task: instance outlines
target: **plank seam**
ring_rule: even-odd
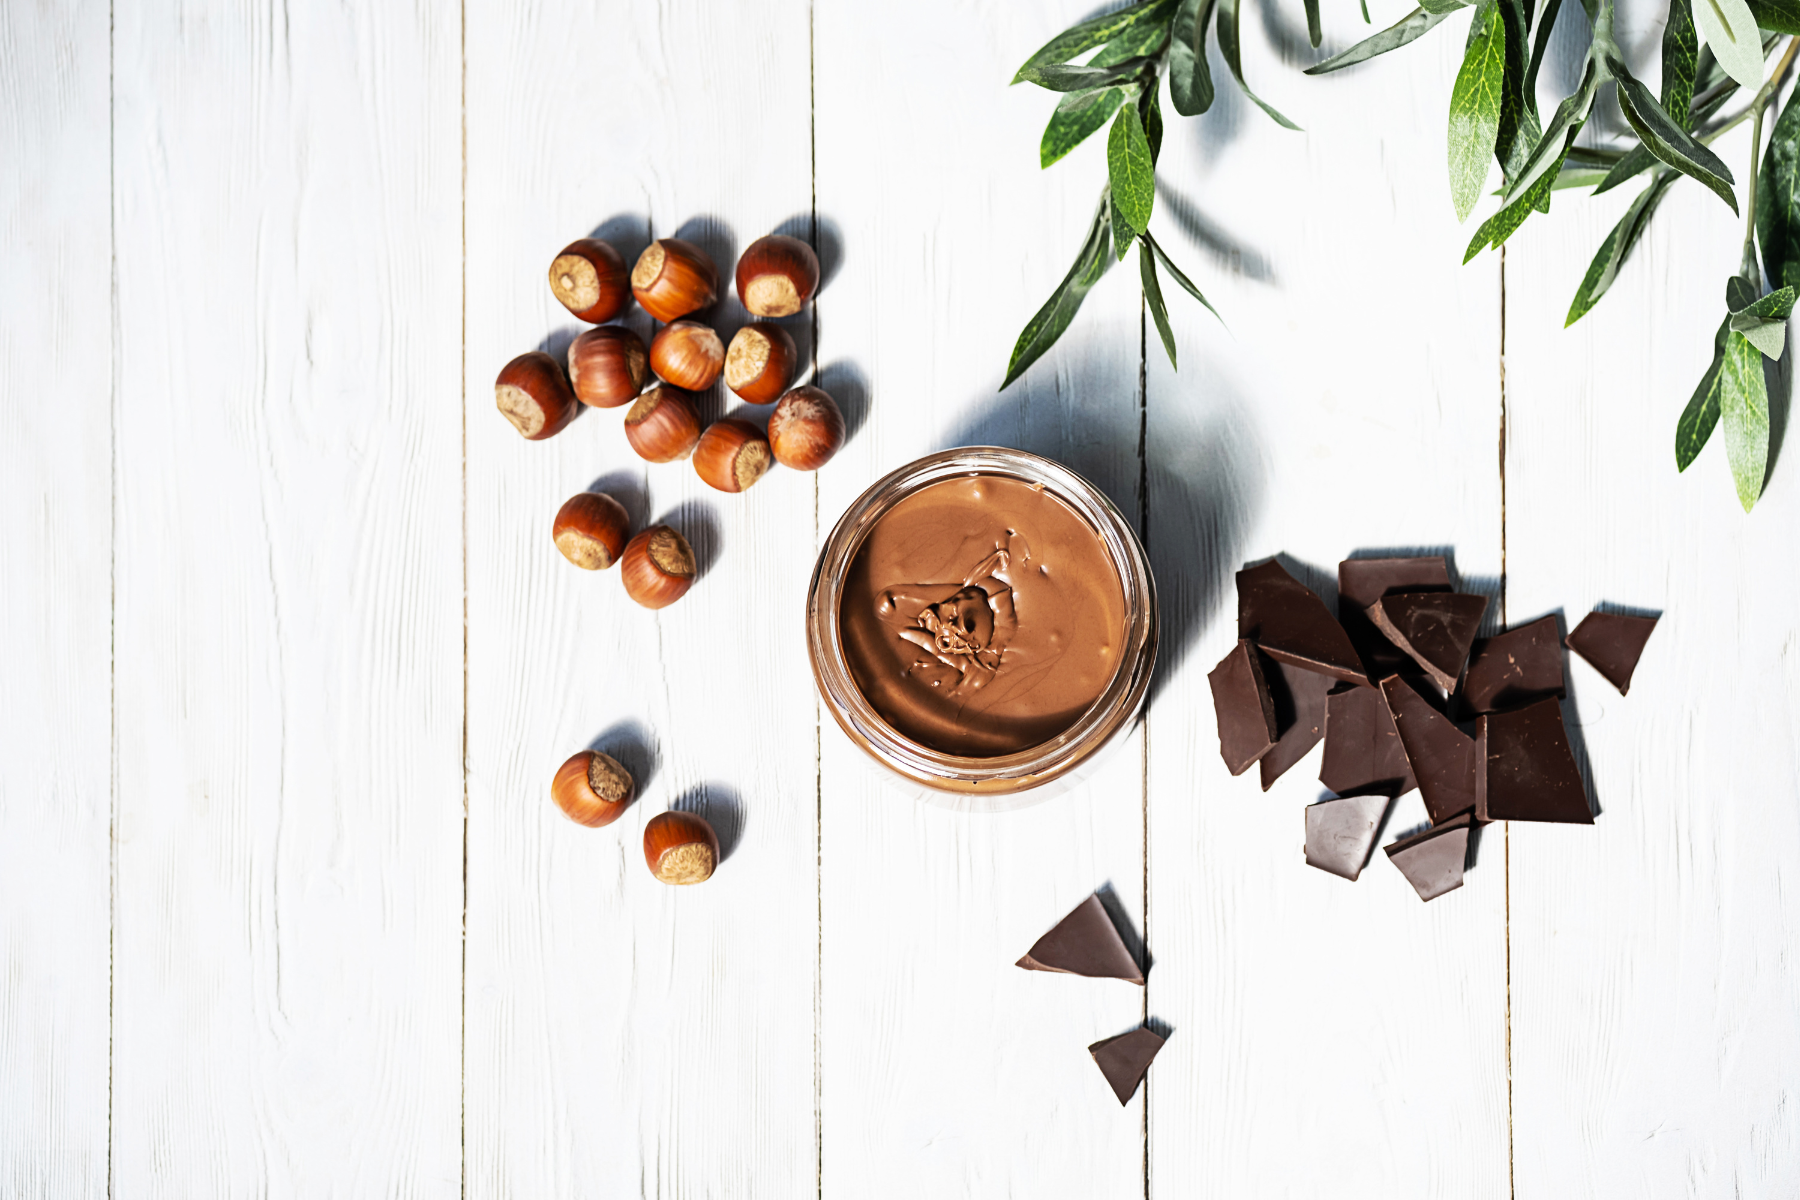
[[[116,955],[118,892],[119,741],[117,689],[117,544],[119,494],[118,483],[118,400],[120,372],[120,323],[117,244],[116,145],[116,14],[114,4],[109,3],[108,187],[111,332],[109,398],[110,519],[109,524],[109,821],[108,825],[109,899],[107,1047],[107,1197],[116,1196],[116,1155],[114,1137],[116,1050]]]
[[[462,872],[461,957],[459,987],[459,1172],[461,1197],[466,1200],[468,1193],[467,1129],[467,997],[469,822],[469,615],[467,374],[468,357],[467,224],[468,179],[467,160],[468,122],[467,97],[467,4],[465,0],[459,6],[460,203],[459,208],[460,241],[461,373],[462,410],[461,419],[462,649]]]

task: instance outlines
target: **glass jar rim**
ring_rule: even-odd
[[[808,592],[807,641],[816,683],[827,707],[848,736],[882,765],[915,783],[942,792],[1004,796],[1040,786],[1062,776],[1095,753],[1138,717],[1155,663],[1158,632],[1157,597],[1148,559],[1134,529],[1110,499],[1083,476],[1058,462],[1033,453],[997,446],[967,446],[936,452],[906,464],[871,485],[841,516],[820,551]],[[1003,756],[980,758],[941,753],[903,736],[881,717],[856,685],[842,647],[839,608],[841,584],[853,559],[873,526],[901,500],[929,485],[949,479],[984,475],[1008,477],[1047,489],[1079,515],[1102,541],[1124,592],[1126,617],[1122,649],[1112,678],[1089,708],[1059,735],[1035,746]]]

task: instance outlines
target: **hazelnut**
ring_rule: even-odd
[[[745,402],[753,404],[768,404],[779,398],[792,382],[797,360],[796,344],[784,328],[770,323],[755,323],[742,327],[734,336],[725,357],[724,375],[728,386]]]
[[[571,497],[559,510],[553,523],[553,539],[560,552],[573,564],[586,570],[601,570],[609,568],[623,552],[629,532],[629,517],[623,506],[611,496],[602,493],[584,492]]]
[[[665,884],[684,885],[703,883],[714,873],[719,859],[719,841],[709,822],[696,814],[670,811],[659,814],[646,823],[644,833],[644,850],[646,862],[653,876]]]
[[[629,403],[639,394],[648,378],[647,357],[643,342],[637,334],[622,326],[606,325],[585,331],[574,339],[568,350],[569,375],[576,398],[593,407],[612,408]]]
[[[693,452],[693,462],[700,479],[723,492],[741,492],[746,490],[765,474],[773,462],[769,442],[755,426],[741,419],[729,418],[716,422],[705,430]]]
[[[550,286],[557,299],[578,319],[596,324],[612,320],[624,310],[630,299],[629,276],[623,257],[607,242],[583,237],[565,247],[553,261],[548,272]]]
[[[552,783],[552,797],[562,811],[572,820],[582,825],[596,828],[610,824],[622,815],[633,798],[635,785],[630,773],[612,757],[596,751],[584,750],[569,758],[557,771]]]
[[[736,267],[735,280],[740,300],[751,314],[758,317],[786,317],[798,312],[817,289],[820,273],[817,257],[809,244],[794,237],[776,234],[757,239],[745,250]]]
[[[702,425],[697,408],[687,392],[669,385],[656,385],[641,395],[628,411],[624,419],[624,430],[628,441],[641,458],[654,463],[665,463],[688,458],[701,435]]]
[[[574,396],[559,364],[549,355],[539,351],[533,351],[518,356],[509,362],[498,375],[495,386],[497,408],[527,440],[543,440],[560,431],[575,412]]]
[[[708,389],[718,377],[725,359],[724,346],[715,330],[699,322],[682,319],[666,326],[656,334],[651,344],[650,363],[655,373],[667,382],[692,392]]]
[[[770,418],[768,432],[770,447],[776,460],[785,466],[802,471],[818,470],[841,448],[845,435],[845,422],[837,405],[830,395],[818,387],[802,386],[789,391],[776,406]]]
[[[657,609],[673,604],[689,590],[696,577],[696,562],[690,546],[681,534],[666,526],[655,526],[639,533],[626,545],[621,564],[621,579],[630,598],[643,607]]]
[[[631,273],[630,280],[633,293],[641,307],[659,322],[670,322],[711,305],[717,300],[718,278],[716,268],[709,257],[697,247],[681,239],[667,238],[653,242],[640,256]]]

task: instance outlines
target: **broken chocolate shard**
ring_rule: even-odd
[[[1477,768],[1475,817],[1480,821],[1513,820],[1584,824],[1594,823],[1582,779],[1567,739],[1559,703],[1551,697],[1515,711],[1482,715],[1477,722],[1476,747]]]
[[[1486,596],[1439,592],[1435,593],[1406,593],[1384,596],[1365,611],[1370,621],[1392,642],[1422,667],[1438,686],[1448,692],[1454,690],[1487,607]]]
[[[1236,645],[1208,676],[1214,701],[1221,756],[1232,775],[1240,775],[1276,745],[1277,731],[1273,701],[1254,647],[1249,641],[1240,639]]]
[[[1591,665],[1623,695],[1627,694],[1632,675],[1644,648],[1657,623],[1657,617],[1638,617],[1594,611],[1588,614],[1564,641],[1566,645]]]
[[[1022,969],[1072,974],[1096,978],[1117,978],[1143,986],[1144,977],[1097,895],[1090,894],[1085,900],[1035,943],[1016,965]]]
[[[1147,1027],[1138,1029],[1094,1043],[1087,1048],[1122,1106],[1128,1103],[1138,1088],[1150,1064],[1167,1040]]]
[[[1337,682],[1332,677],[1263,657],[1261,664],[1276,709],[1278,736],[1275,746],[1258,760],[1262,790],[1266,792],[1283,773],[1303,758],[1324,736],[1327,694]]]
[[[1476,802],[1476,743],[1396,674],[1381,681],[1381,689],[1433,824],[1441,824],[1463,812],[1472,811]]]
[[[1339,796],[1378,794],[1392,798],[1410,790],[1417,785],[1393,720],[1379,690],[1347,686],[1329,694],[1320,781]]]
[[[1380,824],[1389,801],[1382,795],[1364,795],[1325,800],[1308,806],[1305,811],[1305,860],[1307,864],[1351,881],[1357,879],[1373,848]]]
[[[1236,577],[1239,606],[1239,637],[1253,640],[1263,652],[1280,661],[1369,687],[1359,658],[1345,631],[1321,599],[1288,573],[1277,560],[1272,561],[1239,571]]]
[[[1474,644],[1459,695],[1465,712],[1471,716],[1516,707],[1552,696],[1560,698],[1565,695],[1562,656],[1555,615],[1551,615]]]
[[[1418,834],[1390,844],[1384,850],[1424,902],[1462,887],[1472,819],[1466,814],[1442,825],[1436,825]]]
[[[1349,559],[1338,564],[1338,618],[1365,665],[1367,676],[1372,682],[1410,666],[1410,660],[1375,627],[1364,611],[1388,593],[1447,592],[1452,590],[1444,557],[1430,557]]]

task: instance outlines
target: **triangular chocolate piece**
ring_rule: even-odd
[[[1141,1028],[1093,1044],[1087,1047],[1122,1106],[1128,1104],[1141,1082],[1150,1064],[1167,1040],[1148,1028]]]
[[[1305,811],[1305,861],[1309,865],[1352,881],[1357,879],[1371,852],[1389,799],[1380,795],[1364,795],[1325,800],[1308,806]]]
[[[1433,824],[1440,824],[1461,813],[1473,810],[1476,800],[1476,767],[1475,742],[1396,674],[1384,679],[1380,686]]]
[[[1274,560],[1236,573],[1239,607],[1239,637],[1254,640],[1263,652],[1280,661],[1323,673],[1344,681],[1368,685],[1359,657],[1345,632],[1321,599],[1288,573],[1278,561]]]
[[[1411,837],[1390,844],[1385,850],[1390,859],[1414,888],[1422,900],[1429,901],[1462,886],[1472,819],[1467,813],[1447,823],[1435,826]]]
[[[1338,618],[1362,660],[1370,680],[1377,680],[1411,666],[1411,661],[1378,630],[1364,611],[1389,593],[1449,592],[1451,588],[1445,558],[1438,556],[1403,558],[1346,559],[1338,567]]]
[[[1596,611],[1588,614],[1565,640],[1566,645],[1590,664],[1624,696],[1627,692],[1636,664],[1659,618],[1653,617],[1637,617]]]
[[[1581,777],[1567,739],[1558,701],[1546,699],[1515,711],[1483,715],[1478,719],[1476,741],[1477,770],[1475,815],[1479,821],[1512,820],[1586,824],[1594,823]]]
[[[1459,696],[1465,712],[1472,716],[1511,708],[1552,696],[1560,698],[1566,695],[1561,650],[1555,616],[1551,615],[1474,644]]]
[[[1276,745],[1258,760],[1262,790],[1266,792],[1285,771],[1303,758],[1323,737],[1328,693],[1337,682],[1332,677],[1263,657],[1261,666],[1275,706],[1278,734]]]
[[[1422,667],[1439,687],[1447,692],[1455,689],[1488,603],[1485,596],[1458,593],[1405,593],[1385,596],[1365,610],[1367,616],[1384,635]]]
[[[1348,686],[1327,696],[1327,713],[1320,781],[1340,796],[1374,793],[1394,798],[1417,786],[1393,720],[1379,690]]]
[[[1214,702],[1221,756],[1233,776],[1240,775],[1276,745],[1277,737],[1276,720],[1273,702],[1254,647],[1249,641],[1240,639],[1232,650],[1208,676]]]
[[[1098,978],[1117,978],[1142,986],[1146,981],[1096,894],[1090,894],[1085,900],[1035,943],[1016,965],[1024,969],[1063,973]]]

